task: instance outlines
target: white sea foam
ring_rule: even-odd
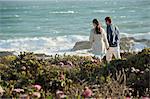
[[[73,14],[78,12],[72,11],[68,10],[70,11],[58,11],[50,12],[48,13],[59,14]]]
[[[58,54],[62,54],[67,53],[65,54],[70,54],[75,55],[73,54],[84,55],[90,55],[92,54],[88,53],[88,50],[72,51],[71,50],[75,44],[76,42],[81,41],[87,41],[89,37],[89,36],[72,35],[68,35],[68,36],[48,37],[40,37],[28,38],[12,39],[4,40],[0,40],[0,51],[14,51],[18,53],[24,51],[26,51],[38,53],[44,53],[50,55]],[[121,33],[121,37],[134,37],[136,39],[146,39],[150,40],[150,33],[132,34]],[[132,48],[133,50],[138,51],[146,47],[146,45],[142,43],[137,43],[135,42],[134,46]]]
[[[92,12],[99,13],[108,13],[110,11],[106,10],[95,10]]]
[[[120,18],[126,18],[128,16],[120,16]]]
[[[127,7],[121,7],[118,9],[125,9]]]
[[[129,12],[133,13],[137,11],[134,10],[129,10]]]
[[[115,13],[115,10],[95,10],[92,12],[97,13]]]
[[[16,17],[21,17],[18,15],[13,15]]]
[[[26,38],[14,39],[4,40],[0,40],[0,51],[14,51],[18,52],[23,51],[29,51],[39,53],[47,53],[45,54],[60,53],[70,51],[73,46],[74,46],[75,42],[84,40],[88,40],[88,37],[86,36],[79,36],[74,35],[70,36],[66,36],[50,37],[42,37]]]

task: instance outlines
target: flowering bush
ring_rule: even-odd
[[[87,57],[73,56],[67,55],[61,56],[57,55],[53,56],[48,56],[48,58],[42,58],[35,54],[31,53],[21,53],[17,56],[8,56],[9,58],[6,56],[0,58],[0,76],[1,74],[0,85],[4,88],[0,92],[2,98],[18,98],[23,96],[28,97],[46,98],[50,96],[55,97],[59,96],[61,91],[62,96],[70,98],[80,98],[81,96],[86,97],[96,97],[96,98],[100,97],[104,98],[107,96],[113,97],[118,96],[127,96],[131,97],[142,96],[148,96],[150,92],[149,88],[149,84],[150,56],[150,49],[146,49],[136,54],[131,54],[124,53],[122,54],[123,58],[120,60],[113,60],[108,64],[104,62],[99,62],[97,58],[91,57]],[[84,87],[88,85],[89,87]],[[85,88],[83,92],[81,91]]]
[[[33,86],[38,92],[41,88],[41,86],[39,85],[33,85]]]
[[[90,89],[87,87],[86,86],[82,94],[82,96],[85,98],[90,98],[92,96],[92,92],[91,89]]]

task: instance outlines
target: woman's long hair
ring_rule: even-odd
[[[96,34],[101,34],[101,25],[97,19],[93,19],[93,23],[96,24],[95,31]]]

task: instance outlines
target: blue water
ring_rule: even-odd
[[[42,45],[43,44],[49,45],[55,49],[61,49],[62,46],[57,47],[58,43],[52,46],[50,42],[60,42],[56,38],[62,39],[62,45],[68,43],[69,45],[73,43],[73,44],[78,40],[84,40],[89,34],[90,30],[92,27],[92,22],[91,24],[93,18],[98,18],[101,22],[103,27],[106,28],[104,19],[107,15],[112,17],[113,21],[119,27],[121,32],[127,34],[125,35],[130,35],[135,34],[133,35],[144,34],[148,39],[150,36],[150,0],[72,0],[55,0],[45,1],[41,0],[27,1],[20,0],[18,1],[0,1],[0,49],[5,50],[3,49],[12,50],[18,50],[14,47],[18,47],[19,52],[21,49],[30,50],[26,48],[31,45],[25,41],[32,41],[29,43],[33,43],[34,49],[29,51],[34,51],[38,45],[38,42],[41,42],[41,45],[43,48],[48,49],[48,48]],[[80,39],[80,36],[83,36],[83,39]],[[26,46],[21,45],[26,43]],[[24,47],[19,47],[18,45],[22,46]],[[37,41],[33,39],[38,39]],[[51,41],[44,40],[46,39]],[[56,41],[54,40],[52,39],[56,39]]]

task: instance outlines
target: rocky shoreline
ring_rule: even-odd
[[[150,40],[145,39],[141,39],[139,40],[132,37],[123,37],[125,38],[121,38],[120,42],[120,46],[122,51],[127,51],[127,52],[131,51],[135,51],[135,48],[134,47],[136,43],[139,43],[145,45],[146,47],[150,47]],[[86,49],[90,49],[91,47],[91,45],[89,41],[79,41],[81,42],[76,42],[76,43],[73,48],[72,51],[81,50]]]
[[[120,44],[121,52],[133,52],[140,51],[145,48],[149,48],[150,46],[150,40],[148,39],[136,39],[133,37],[123,37],[122,39],[121,37]],[[91,47],[91,45],[89,41],[78,41],[80,42],[76,42],[72,49],[70,50],[71,52],[78,51],[88,49],[92,48]],[[0,57],[10,55],[17,55],[15,54],[13,53],[17,53],[19,52],[11,51],[0,51]],[[51,55],[47,55],[43,53],[37,53],[37,56],[42,57],[48,57]]]
[[[14,52],[5,51],[1,51],[0,53],[0,57],[8,56],[15,55],[13,54]]]

